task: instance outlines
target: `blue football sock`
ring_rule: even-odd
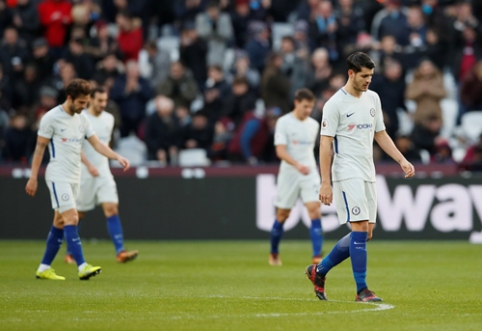
[[[279,220],[275,220],[270,236],[271,246],[271,253],[279,253],[279,244],[281,240],[282,236],[284,232],[283,225],[284,224],[277,221]]]
[[[367,287],[366,281],[367,263],[367,254],[366,247],[368,232],[352,232],[350,244],[350,255],[352,264],[352,268],[355,280],[357,287],[357,292],[359,292]]]
[[[52,263],[61,246],[63,239],[64,230],[63,229],[59,229],[53,226],[52,226],[47,239],[46,245],[46,249],[42,260],[42,264],[49,265]]]
[[[116,250],[116,254],[118,254],[124,250],[124,243],[123,232],[121,223],[120,219],[118,215],[114,215],[107,218],[107,225],[108,231],[114,244]]]
[[[350,257],[350,243],[351,233],[349,233],[337,242],[337,243],[329,254],[318,264],[317,269],[317,273],[324,277],[331,269],[345,260]]]
[[[67,225],[65,226],[64,227],[65,237],[67,242],[68,248],[75,260],[78,266],[79,266],[85,263],[85,262],[83,254],[82,245],[78,234],[78,230],[76,225]]]
[[[82,223],[79,219],[79,221],[77,225],[77,230],[79,234],[80,232],[80,228]],[[68,245],[65,246],[67,246],[66,249],[66,255],[72,255],[72,254],[69,249]],[[80,233],[79,236],[80,238]]]
[[[321,251],[323,243],[322,228],[321,220],[319,219],[313,219],[311,223],[310,234],[313,250],[313,257],[321,255]]]

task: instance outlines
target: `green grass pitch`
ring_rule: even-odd
[[[34,274],[44,249],[44,242],[16,241],[0,241],[0,330],[116,330],[306,330],[437,330],[482,330],[482,247],[462,242],[370,242],[368,284],[384,301],[382,305],[354,303],[355,287],[348,260],[330,272],[326,285],[329,302],[321,302],[315,297],[311,284],[303,273],[310,260],[310,241],[285,241],[281,243],[283,267],[270,267],[267,263],[268,241],[168,242],[129,242],[127,247],[140,249],[139,259],[131,263],[119,265],[115,262],[112,244],[108,242],[95,243],[84,240],[84,252],[89,263],[102,265],[102,274],[88,281],[79,281],[74,266],[64,264],[60,253],[53,265],[58,274],[68,277],[65,282],[36,280]],[[328,242],[323,250],[329,251],[334,243]]]

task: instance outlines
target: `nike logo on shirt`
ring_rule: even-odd
[[[351,117],[354,113],[350,113],[352,114],[347,114],[346,116],[347,118]]]

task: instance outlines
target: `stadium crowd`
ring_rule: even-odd
[[[480,1],[426,0],[97,0],[0,0],[0,163],[29,163],[33,151],[39,120],[48,110],[65,100],[64,88],[74,77],[83,78],[110,91],[110,101],[106,109],[116,117],[115,145],[139,164],[148,160],[161,165],[179,165],[182,154],[203,155],[212,163],[277,163],[273,142],[273,133],[277,118],[291,110],[295,90],[302,87],[310,88],[318,98],[312,116],[320,121],[324,103],[346,83],[345,59],[354,50],[363,50],[376,60],[377,66],[370,88],[380,94],[388,133],[410,162],[461,164],[465,170],[482,170],[482,6]],[[380,151],[374,154],[377,162],[391,162]]]

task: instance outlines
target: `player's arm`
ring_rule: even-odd
[[[94,177],[100,176],[97,168],[91,163],[90,162],[85,155],[85,154],[82,150],[81,155],[81,161],[87,168],[90,174]]]
[[[332,152],[331,148],[334,138],[333,136],[322,135],[320,141],[319,156],[320,170],[322,182],[319,194],[319,198],[322,203],[326,205],[331,205],[333,198],[333,194],[331,184],[331,174]]]
[[[305,175],[309,174],[310,170],[309,167],[298,162],[287,152],[286,145],[277,145],[276,148],[276,153],[278,157],[279,158],[284,161],[293,166],[300,172]]]
[[[38,184],[37,178],[39,169],[42,162],[45,150],[49,143],[50,139],[38,135],[36,146],[33,157],[31,168],[31,172],[29,181],[27,182],[26,189],[27,194],[31,196],[35,196],[37,190]]]
[[[95,133],[88,138],[87,139],[94,149],[99,153],[111,159],[117,160],[123,167],[125,171],[129,169],[130,165],[129,161],[115,152],[101,141]]]
[[[403,155],[398,149],[395,145],[390,137],[385,130],[381,130],[383,131],[376,132],[374,136],[375,139],[384,152],[386,153],[393,159],[400,164],[401,167],[405,174],[405,178],[409,178],[415,176],[415,169],[413,165],[409,162],[406,159]]]

